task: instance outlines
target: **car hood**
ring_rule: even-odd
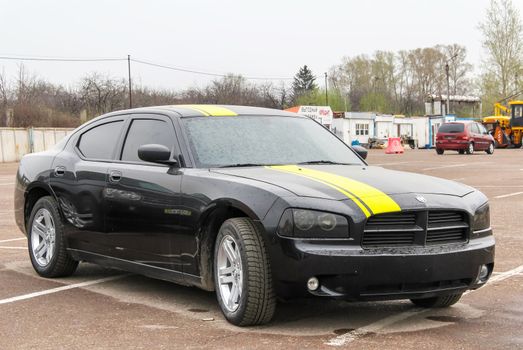
[[[474,188],[455,182],[430,176],[391,170],[379,167],[369,166],[343,165],[312,165],[302,166],[291,165],[287,166],[259,167],[226,168],[211,170],[212,172],[259,181],[283,188],[298,196],[313,197],[338,200],[350,199],[352,194],[363,199],[383,195],[391,196],[403,194],[429,194],[446,195],[462,197],[474,191]]]

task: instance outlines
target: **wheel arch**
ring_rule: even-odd
[[[53,191],[49,185],[43,182],[35,182],[28,186],[25,192],[24,205],[24,226],[27,233],[27,224],[34,206],[39,199],[46,196],[50,196],[56,200],[57,200],[56,196]],[[60,206],[58,206],[60,215],[63,215]]]
[[[213,266],[214,260],[214,248],[219,229],[224,222],[229,219],[239,217],[247,217],[251,219],[255,222],[259,222],[259,217],[248,206],[241,202],[233,199],[220,199],[210,203],[202,213],[200,220],[197,238],[199,245],[199,267],[201,284],[201,288],[210,291],[214,290]]]

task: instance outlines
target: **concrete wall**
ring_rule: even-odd
[[[0,128],[0,162],[13,162],[18,161],[27,153],[44,151],[50,148],[73,131],[73,129],[63,128]]]

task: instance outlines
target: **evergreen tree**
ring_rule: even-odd
[[[299,69],[298,73],[296,73],[292,86],[292,96],[294,101],[297,101],[298,98],[303,95],[314,91],[317,87],[315,83],[315,77],[310,69],[305,65]]]

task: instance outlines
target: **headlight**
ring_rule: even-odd
[[[473,231],[479,231],[484,230],[490,228],[490,214],[489,205],[490,204],[486,203],[485,204],[478,208],[475,213],[474,215],[472,229],[473,227]]]
[[[287,209],[281,217],[278,227],[278,232],[281,236],[301,238],[349,238],[349,228],[347,219],[343,216],[330,213],[311,210],[299,209]]]

